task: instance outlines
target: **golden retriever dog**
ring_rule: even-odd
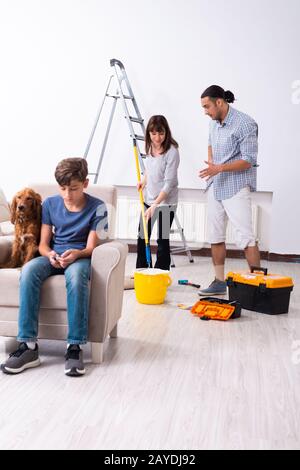
[[[11,259],[5,264],[0,267],[4,268],[14,268],[21,267],[36,256],[38,252],[38,246],[40,237],[41,221],[41,214],[42,200],[40,195],[30,188],[25,188],[17,193],[14,197],[11,206],[11,221],[15,226],[15,236],[12,249]]]

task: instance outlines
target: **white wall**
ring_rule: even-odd
[[[214,82],[232,90],[237,97],[236,107],[253,116],[259,124],[260,131],[259,176],[259,190],[274,192],[269,251],[280,253],[300,253],[299,224],[295,212],[289,209],[299,199],[298,168],[296,159],[300,151],[299,124],[300,105],[298,101],[300,85],[295,81],[300,78],[298,53],[300,6],[299,0],[253,0],[249,3],[236,0],[210,2],[202,0],[126,0],[0,0],[0,37],[1,77],[0,100],[0,155],[2,166],[0,185],[9,196],[29,181],[34,180],[48,181],[52,175],[56,164],[62,157],[82,155],[110,73],[109,60],[114,57],[124,62],[143,116],[147,119],[153,114],[161,113],[167,116],[175,137],[179,141],[181,154],[180,185],[183,189],[204,187],[196,175],[206,156],[208,120],[203,116],[199,98],[204,88]],[[135,178],[135,168],[125,120],[119,110],[114,123],[101,174],[101,182],[122,185],[133,185]],[[93,147],[91,161],[98,155]]]

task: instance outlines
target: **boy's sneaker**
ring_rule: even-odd
[[[65,357],[66,361],[65,362],[65,374],[69,376],[81,376],[85,374],[85,370],[83,362],[83,354],[81,349],[79,345],[75,344],[71,344],[68,348]]]
[[[208,288],[202,289],[198,291],[198,295],[201,296],[220,295],[225,295],[227,292],[227,286],[225,281],[221,281],[215,278]]]
[[[26,369],[36,367],[40,365],[40,361],[38,353],[38,346],[37,343],[34,350],[30,349],[25,342],[21,342],[17,350],[9,355],[9,357],[6,362],[1,365],[1,369],[4,373],[9,374],[17,374],[22,372]]]

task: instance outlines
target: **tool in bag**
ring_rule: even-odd
[[[221,320],[225,321],[231,319],[239,318],[241,315],[241,306],[238,302],[234,301],[230,301],[213,297],[204,297],[193,306],[191,310],[191,313],[203,320]]]
[[[200,288],[200,285],[198,284],[192,283],[187,280],[178,280],[178,284],[181,285],[188,285],[193,287]]]

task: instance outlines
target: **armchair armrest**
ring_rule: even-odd
[[[106,337],[116,325],[121,315],[123,299],[125,264],[129,246],[117,241],[102,244],[93,250],[91,262],[91,276],[90,299],[89,332],[89,340],[93,342],[99,342],[103,343]]]
[[[14,237],[12,236],[0,236],[0,264],[7,262],[11,254],[12,249],[12,245]]]

